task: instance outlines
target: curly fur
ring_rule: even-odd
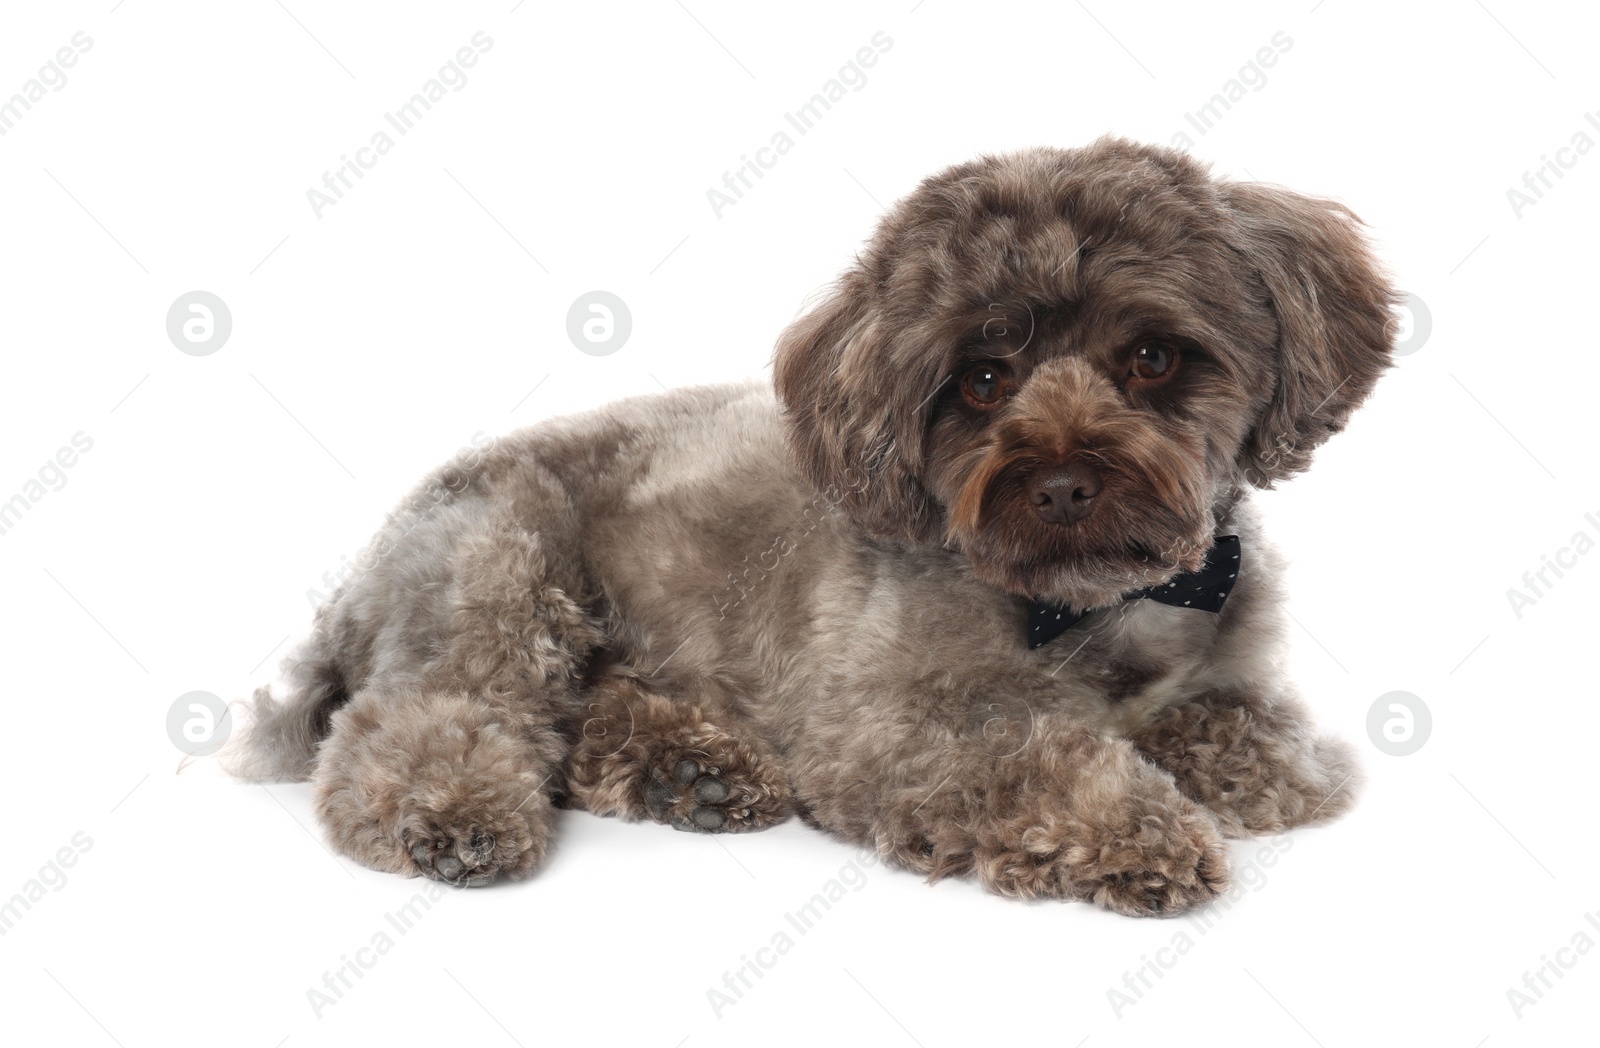
[[[1278,563],[1247,494],[1306,469],[1317,446],[1343,425],[1388,365],[1395,294],[1346,208],[1279,188],[1218,181],[1186,154],[1109,138],[1084,148],[986,157],[934,175],[889,213],[853,268],[778,341],[774,392],[756,383],[678,391],[524,429],[437,471],[391,516],[375,543],[385,551],[330,599],[288,667],[289,695],[257,692],[255,722],[231,759],[243,776],[314,779],[322,821],[338,849],[375,868],[472,885],[533,872],[547,848],[557,805],[702,831],[758,830],[791,814],[931,877],[967,875],[1005,896],[1086,899],[1129,915],[1173,914],[1213,896],[1229,882],[1224,836],[1277,832],[1344,811],[1360,781],[1349,747],[1318,735],[1278,668],[1283,635]],[[1230,600],[1219,615],[1120,598],[1196,566],[1217,534],[1239,534],[1246,550]],[[1090,513],[1066,525],[1040,511],[1038,478],[1069,463],[1091,463],[1100,482]],[[1029,651],[1023,635],[1029,597],[1091,610],[1054,644]],[[1129,356],[1150,343],[1173,347],[1180,363],[1156,385],[1130,376]],[[961,391],[973,364],[1004,370],[1005,400],[981,406]]]

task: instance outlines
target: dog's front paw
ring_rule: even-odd
[[[1172,916],[1220,895],[1229,886],[1229,859],[1224,839],[1209,814],[1174,794],[1173,803],[1140,808],[1112,822],[1075,820],[1037,825],[1023,832],[1018,847],[980,849],[976,859],[979,877],[988,888],[1004,895],[1027,898],[1053,897],[1089,900],[1128,916]]]
[[[1218,695],[1171,708],[1131,737],[1144,756],[1172,774],[1180,791],[1209,809],[1227,836],[1242,837],[1280,833],[1299,825],[1330,820],[1352,807],[1364,779],[1353,747],[1337,738],[1314,738],[1308,714],[1298,702],[1247,695]]]
[[[1270,755],[1260,754],[1253,763],[1238,765],[1218,784],[1195,782],[1193,787],[1231,836],[1255,836],[1281,833],[1298,826],[1332,820],[1352,807],[1364,780],[1354,748],[1339,738],[1325,737],[1293,745],[1275,745]]]
[[[1086,860],[1074,870],[1075,888],[1096,903],[1123,914],[1133,916],[1172,916],[1226,892],[1230,882],[1228,850],[1220,831],[1208,814],[1195,809],[1142,820],[1133,835],[1100,842],[1093,855],[1077,856]]]

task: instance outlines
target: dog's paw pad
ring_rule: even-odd
[[[456,849],[450,841],[441,838],[430,841],[421,839],[410,846],[409,853],[423,874],[431,878],[454,884],[462,883],[464,874],[468,872],[468,865],[457,857]]]
[[[645,805],[652,818],[686,832],[713,832],[748,828],[765,824],[761,819],[770,818],[770,813],[758,810],[751,800],[751,790],[737,781],[730,782],[721,768],[705,761],[702,754],[700,759],[678,756],[663,761],[651,771],[644,788]]]
[[[695,798],[705,804],[714,804],[727,800],[730,794],[728,787],[719,779],[707,774],[695,780],[693,790]]]
[[[726,823],[726,817],[724,813],[715,808],[704,806],[700,806],[695,809],[691,817],[695,825],[704,830],[713,831],[720,829]]]
[[[645,795],[646,803],[653,815],[658,818],[664,818],[677,803],[679,798],[677,790],[669,783],[660,778],[652,777],[646,786]]]
[[[516,876],[525,872],[533,861],[528,846],[519,846],[519,834],[498,834],[474,828],[458,834],[437,829],[430,831],[408,830],[401,833],[407,851],[421,873],[425,876],[457,886],[474,887],[491,883],[503,872]]]

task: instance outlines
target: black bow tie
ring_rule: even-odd
[[[1149,599],[1175,607],[1186,607],[1214,613],[1220,612],[1235,582],[1240,562],[1240,539],[1236,536],[1217,537],[1202,567],[1197,571],[1179,574],[1166,583],[1125,594],[1123,600]],[[1075,610],[1068,606],[1034,600],[1030,606],[1027,631],[1028,648],[1035,649],[1053,640],[1089,613]]]

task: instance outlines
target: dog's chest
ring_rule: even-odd
[[[1125,731],[1145,722],[1154,711],[1189,694],[1215,637],[1215,617],[1206,613],[1167,607],[1146,601],[1132,601],[1117,607],[1094,612],[1052,641],[1019,657],[1037,688],[1058,696],[1059,705],[1108,730]]]
[[[1093,691],[1105,705],[1107,717],[1126,727],[1142,722],[1151,711],[1188,694],[1215,638],[1216,617],[1210,613],[1169,607],[1146,601],[1135,601],[1092,615],[1042,650],[1052,650],[1062,661],[1052,672],[1072,678],[1079,686]]]
[[[1139,601],[1092,613],[1049,643],[1030,650],[1026,643],[1027,603],[977,581],[955,560],[942,562],[934,555],[886,553],[874,570],[841,572],[816,582],[810,664],[835,687],[859,686],[885,701],[902,687],[920,715],[933,715],[953,724],[987,723],[992,731],[997,721],[1060,714],[1103,731],[1122,734],[1146,722],[1157,709],[1191,695],[1216,634],[1215,615]]]

